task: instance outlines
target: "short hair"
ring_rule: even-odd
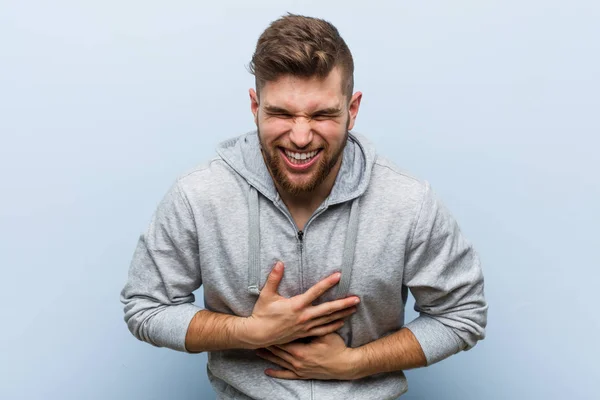
[[[274,81],[284,75],[290,75],[309,78],[316,76],[324,79],[335,67],[340,67],[342,74],[342,92],[350,98],[352,94],[354,81],[353,79],[354,65],[351,52],[335,26],[329,22],[322,19],[292,14],[288,14],[271,23],[259,38],[249,68],[250,72],[255,76],[256,88],[258,94],[265,83]]]

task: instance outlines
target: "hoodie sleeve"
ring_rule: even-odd
[[[199,288],[202,282],[198,251],[197,231],[190,207],[177,182],[161,201],[153,216],[148,229],[140,237],[130,265],[127,283],[121,293],[121,301],[124,305],[125,319],[129,329],[136,338],[159,347],[165,347],[186,352],[185,338],[189,324],[200,308],[193,304],[195,297],[192,292]]]
[[[425,182],[423,200],[413,228],[412,238],[407,249],[407,258],[405,270],[404,283],[411,291],[415,299],[415,310],[421,315],[406,325],[415,336],[421,345],[427,359],[427,366],[440,361],[455,353],[472,348],[480,340],[484,338],[488,307],[484,298],[484,282],[479,258],[472,246],[462,235],[457,223],[432,191],[429,183]]]

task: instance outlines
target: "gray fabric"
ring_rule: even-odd
[[[470,242],[465,239],[456,222],[425,181],[418,180],[375,153],[373,148],[364,137],[352,133],[343,152],[342,165],[331,193],[305,225],[302,250],[298,246],[297,229],[289,212],[277,192],[260,154],[258,135],[254,132],[223,143],[218,149],[218,157],[182,175],[160,203],[146,232],[140,237],[121,296],[129,329],[139,339],[154,345],[185,351],[185,337],[190,321],[198,310],[193,292],[203,285],[205,307],[211,311],[247,317],[251,314],[257,295],[248,290],[249,286],[262,287],[276,260],[284,261],[285,271],[278,292],[284,297],[296,296],[335,271],[343,271],[340,285],[321,296],[319,302],[329,301],[347,293],[359,296],[361,300],[358,310],[338,332],[349,347],[358,347],[406,327],[412,331],[422,347],[429,365],[462,350],[469,349],[485,336],[487,313],[480,260]],[[379,374],[357,381],[291,381],[272,379],[264,374],[265,369],[273,366],[250,351],[229,350],[209,353],[208,372],[219,398],[362,399],[389,399],[398,397],[408,389],[403,371]],[[413,294],[419,317],[405,325],[404,312],[408,290]]]
[[[260,246],[259,213],[258,192],[254,187],[250,186],[249,205],[249,258],[248,262],[249,268],[248,277],[249,275],[248,289],[251,294],[260,295],[259,284],[260,266],[259,262]],[[337,288],[337,293],[336,298],[342,298],[347,296],[350,283],[352,268],[354,257],[354,251],[358,234],[358,212],[360,198],[355,198],[352,203],[347,233],[344,246],[343,262],[341,270],[342,276]]]
[[[260,281],[260,247],[259,216],[259,212],[258,193],[254,187],[250,186],[249,189],[249,230],[248,243],[249,249],[248,253],[249,257],[248,264],[249,271],[248,276],[249,276],[248,289],[251,294],[259,295],[260,293],[259,287]]]
[[[358,233],[358,218],[360,198],[356,198],[352,202],[347,232],[344,247],[342,262],[341,278],[338,284],[336,298],[342,298],[347,296],[350,285],[352,272],[352,267],[354,259],[354,250],[355,250]]]

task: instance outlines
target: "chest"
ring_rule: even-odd
[[[360,296],[364,306],[377,307],[377,302],[383,298],[401,303],[401,290],[403,277],[405,246],[410,224],[410,218],[376,206],[366,201],[362,203],[358,214],[356,238],[348,244],[351,202],[334,205],[318,211],[307,219],[301,232],[291,213],[273,205],[269,200],[261,198],[258,216],[258,226],[252,226],[247,208],[241,207],[222,215],[213,215],[210,222],[200,235],[200,262],[206,298],[211,306],[240,315],[249,315],[257,298],[248,289],[254,279],[249,267],[249,256],[252,246],[258,247],[258,287],[263,286],[274,264],[281,260],[285,265],[284,276],[279,289],[281,295],[291,297],[304,292],[319,281],[337,271],[348,276],[349,285],[345,294],[352,294]],[[341,294],[334,288],[321,297],[320,301],[330,301]],[[343,265],[349,251],[353,257],[352,265]]]

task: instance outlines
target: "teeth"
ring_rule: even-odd
[[[310,159],[315,156],[318,152],[319,151],[314,151],[307,153],[299,153],[291,152],[286,150],[285,152],[288,157],[292,159],[299,160],[305,160]]]

